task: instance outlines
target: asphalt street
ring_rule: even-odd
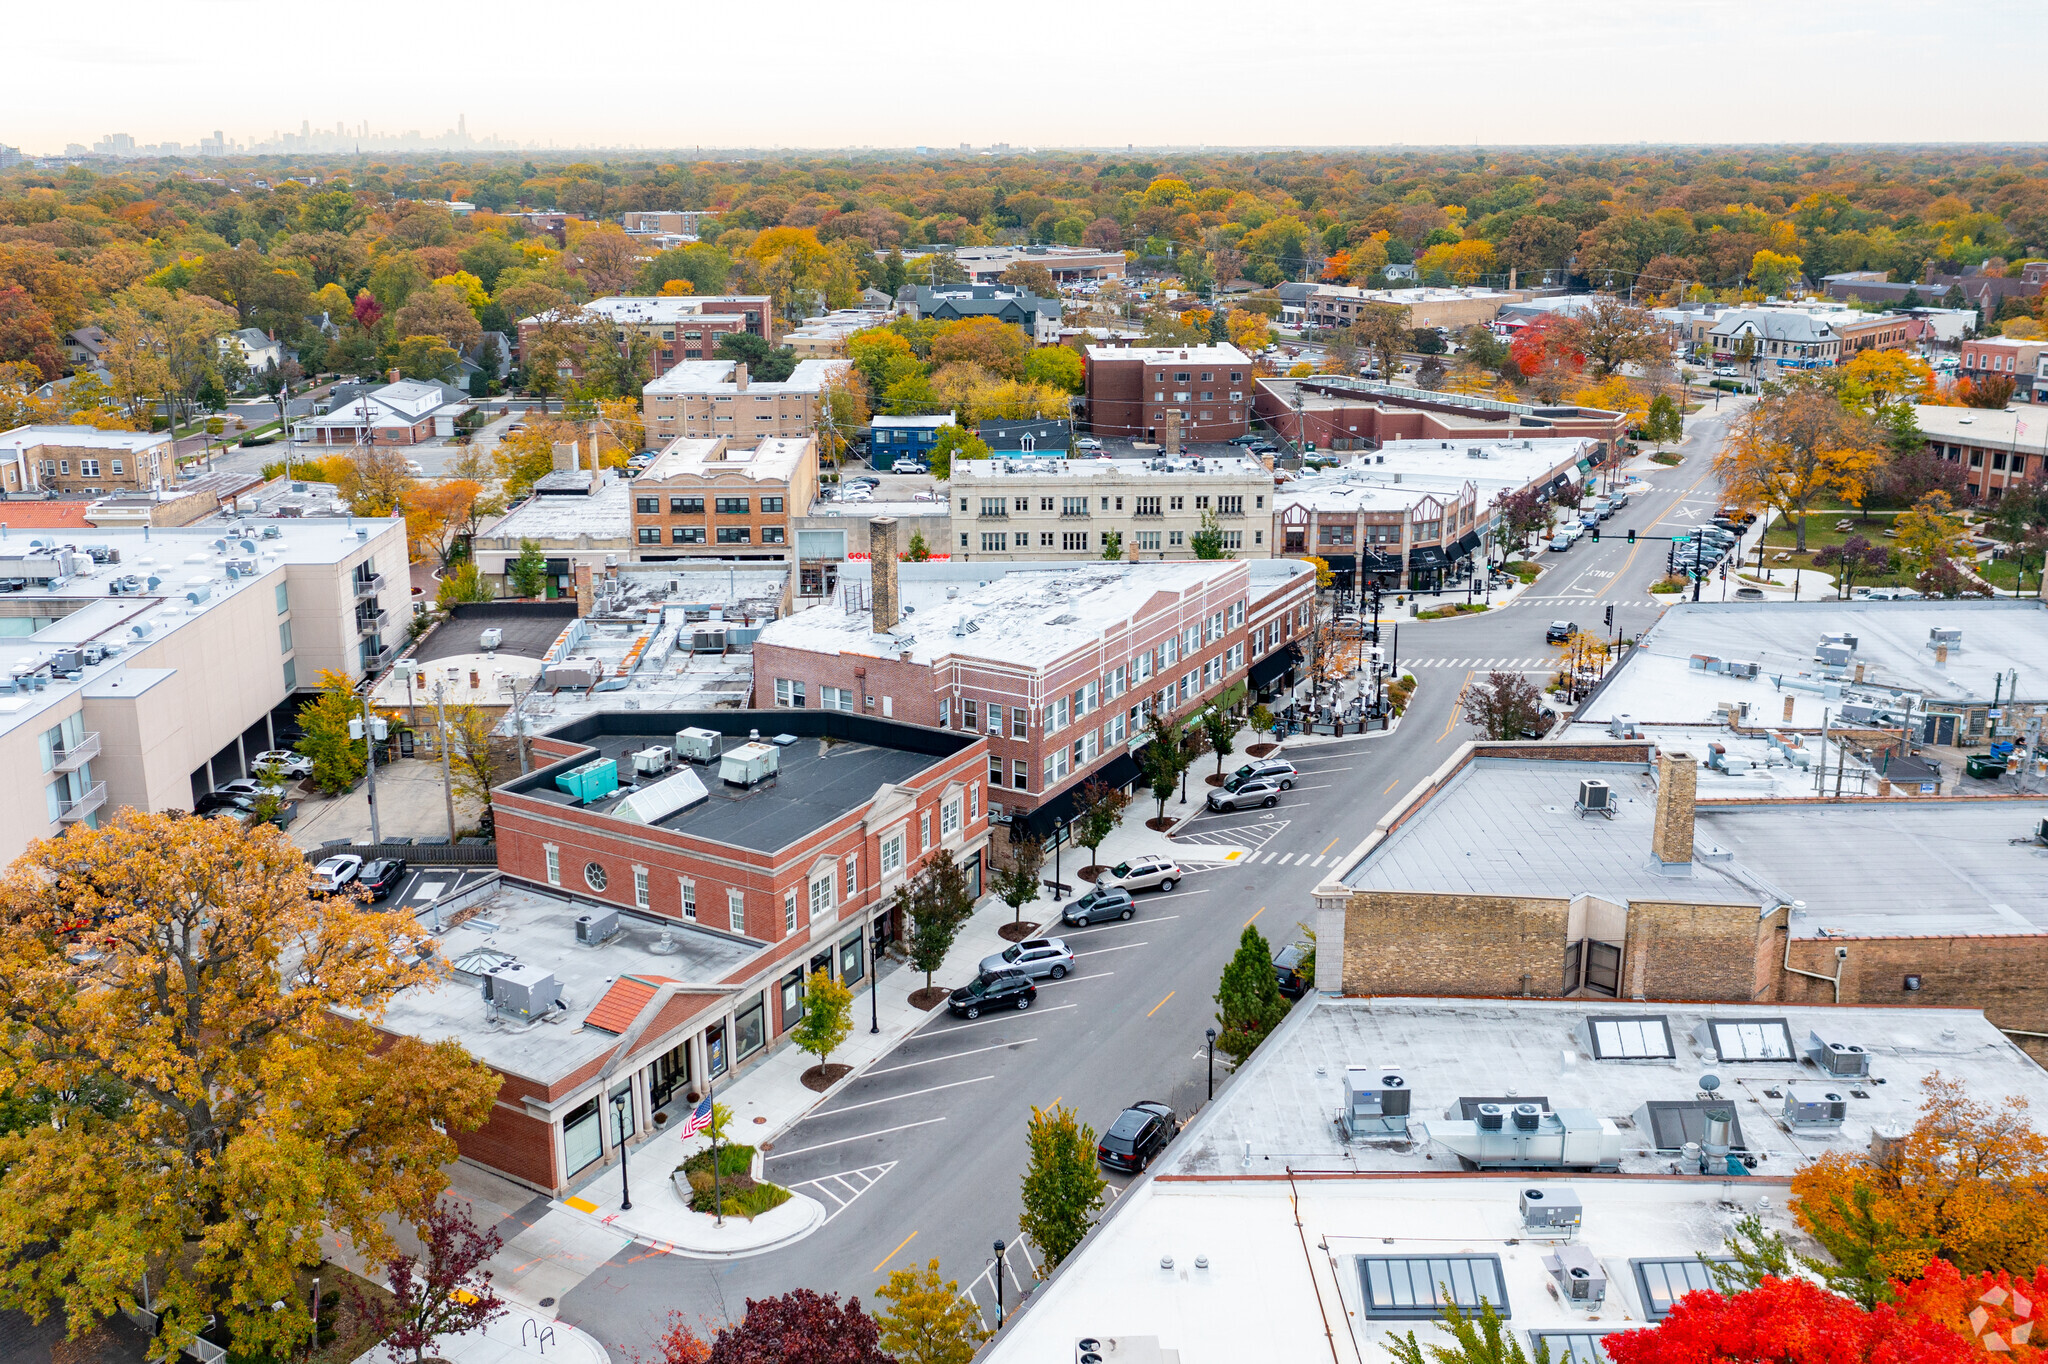
[[[1546,624],[1561,617],[1598,630],[1610,602],[1622,633],[1647,629],[1661,608],[1646,589],[1664,573],[1664,542],[1624,535],[1667,536],[1711,520],[1719,497],[1709,466],[1733,407],[1694,418],[1679,466],[1656,469],[1629,506],[1569,551],[1545,555],[1546,573],[1528,593],[1504,609],[1445,621],[1400,623],[1397,662],[1420,681],[1408,714],[1394,732],[1306,745],[1292,753],[1303,777],[1274,810],[1198,816],[1178,836],[1187,877],[1172,893],[1144,893],[1133,920],[1058,932],[1077,953],[1074,975],[1042,986],[1030,1010],[967,1021],[939,1015],[778,1139],[765,1164],[768,1177],[818,1199],[831,1213],[820,1231],[788,1248],[740,1261],[709,1263],[631,1246],[561,1299],[560,1313],[620,1355],[645,1350],[673,1308],[709,1332],[743,1313],[745,1300],[803,1286],[870,1299],[888,1272],[936,1257],[993,1320],[995,1239],[1006,1242],[1004,1299],[1012,1304],[1034,1273],[1033,1250],[1018,1244],[1019,1181],[1027,1162],[1024,1130],[1032,1108],[1064,1101],[1100,1133],[1128,1103],[1157,1098],[1185,1117],[1206,1099],[1205,1029],[1214,1022],[1216,982],[1246,923],[1256,924],[1275,946],[1296,938],[1313,888],[1406,792],[1441,765],[1472,732],[1458,720],[1458,695],[1471,678],[1498,667],[1548,674],[1555,651],[1542,642]],[[1218,862],[1226,846],[1250,850],[1237,862]]]

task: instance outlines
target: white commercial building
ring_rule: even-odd
[[[643,387],[643,416],[648,444],[656,449],[679,437],[725,437],[745,445],[762,438],[807,438],[818,434],[821,396],[828,387],[844,384],[852,368],[848,361],[813,357],[799,361],[786,380],[764,381],[751,378],[744,364],[719,360],[684,361]]]
[[[1194,537],[1210,519],[1221,533],[1223,553],[1243,559],[1272,556],[1269,503],[1275,489],[1273,472],[1254,458],[1065,459],[1032,456],[955,462],[949,482],[955,559],[1101,559],[1112,545],[1120,558],[1194,558]]]

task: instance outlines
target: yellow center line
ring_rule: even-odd
[[[892,1259],[914,1239],[918,1232],[914,1231],[905,1238],[885,1259],[876,1266],[872,1272],[879,1274]]]
[[[1169,994],[1158,1003],[1152,1010],[1148,1012],[1148,1019],[1156,1014],[1161,1007],[1172,998],[1177,991],[1169,991]]]
[[[1335,847],[1338,841],[1338,838],[1333,838],[1323,851],[1324,854],[1326,854]]]
[[[1399,778],[1395,778],[1383,791],[1382,795],[1392,792],[1399,784]]]
[[[1591,600],[1597,600],[1622,581],[1646,541],[1640,540],[1631,549],[1622,567],[1608,583],[1595,593]],[[1674,498],[1668,506],[1666,514],[1675,509],[1714,472],[1713,464],[1710,459],[1706,468],[1696,480]],[[1652,530],[1659,523],[1652,522]]]
[[[1265,906],[1261,906],[1246,922],[1246,927],[1249,927],[1252,922],[1263,913]]]
[[[1446,727],[1435,742],[1440,743],[1449,736],[1459,719],[1461,714],[1459,709],[1454,708],[1447,720]],[[1464,690],[1468,686],[1474,675],[1473,671],[1468,670],[1461,684],[1459,695],[1461,698]]]

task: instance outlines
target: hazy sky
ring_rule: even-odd
[[[217,127],[245,144],[311,122],[438,133],[466,114],[470,133],[543,144],[625,146],[1189,145],[1783,141],[2048,141],[2037,6],[1998,0],[1966,6],[1906,0],[1634,0],[1463,0],[1325,5],[1058,0],[990,5],[931,0],[644,3],[360,3],[338,9],[229,0],[101,0],[86,13],[40,4],[9,16],[9,97],[0,111],[0,142],[44,152],[126,131],[139,141],[194,143]]]

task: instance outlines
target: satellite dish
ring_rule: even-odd
[[[1711,1073],[1701,1075],[1699,1082],[1699,1088],[1703,1091],[1710,1093],[1717,1091],[1721,1084],[1719,1077]]]

